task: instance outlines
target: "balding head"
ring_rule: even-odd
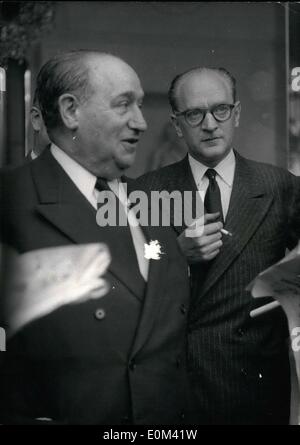
[[[88,69],[88,80],[89,94],[93,95],[96,89],[98,91],[100,85],[103,89],[103,93],[113,90],[116,92],[119,86],[124,84],[127,79],[135,79],[139,84],[139,79],[136,73],[130,65],[129,65],[123,60],[115,56],[105,53],[88,53],[85,63]]]
[[[121,176],[126,168],[131,166],[134,161],[140,136],[147,128],[141,109],[144,93],[137,74],[128,64],[118,57],[109,54],[92,51],[75,51],[61,54],[48,61],[42,68],[38,77],[38,99],[48,131],[51,140],[69,156],[94,175],[112,179]]]
[[[130,68],[126,63],[119,58],[110,54],[94,51],[78,50],[59,54],[55,56],[45,63],[39,72],[37,80],[36,98],[39,104],[45,124],[49,132],[54,129],[62,125],[62,122],[59,111],[58,100],[61,95],[67,93],[74,94],[79,101],[83,102],[89,98],[93,93],[93,89],[91,80],[97,73],[101,75],[99,61],[103,62],[103,75],[106,75],[110,67],[119,64],[123,64]]]
[[[195,67],[184,72],[178,75],[172,80],[168,93],[169,102],[171,107],[173,111],[178,111],[178,100],[177,100],[180,90],[187,81],[194,79],[203,74],[210,76],[220,76],[231,90],[233,102],[236,102],[237,98],[236,87],[236,81],[232,74],[224,68],[220,67],[214,67],[210,68],[206,67]]]

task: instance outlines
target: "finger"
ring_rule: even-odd
[[[104,274],[109,264],[111,258],[110,253],[108,248],[105,244],[101,243],[95,243],[87,245],[87,246],[78,259],[77,264],[75,271],[76,278],[79,274],[81,280],[85,279],[87,280],[96,276]]]
[[[95,299],[100,298],[107,294],[109,292],[110,288],[110,286],[108,282],[104,280],[101,286],[91,291],[90,296],[90,298]]]
[[[111,256],[109,252],[107,252],[109,251],[105,252],[101,255],[95,260],[94,270],[98,270],[97,275],[100,276],[106,273],[107,269],[111,262]]]
[[[201,253],[204,255],[207,255],[212,253],[216,250],[220,250],[221,246],[222,248],[223,242],[220,240],[218,241],[208,245],[201,249]]]
[[[103,275],[106,271],[111,261],[111,257],[109,252],[108,250],[104,251],[100,253],[92,259],[91,259],[90,263],[86,265],[85,269],[83,269],[79,277],[80,281],[89,281],[87,280],[94,278],[92,277]]]
[[[216,232],[211,235],[206,235],[198,238],[194,238],[193,246],[190,248],[193,250],[199,250],[199,248],[202,248],[212,244],[222,239],[222,235],[220,231]]]
[[[219,222],[209,223],[204,226],[204,235],[208,235],[213,234],[219,232],[220,234],[220,231],[223,227],[223,225],[221,221],[217,221]]]
[[[219,254],[220,250],[218,249],[206,255],[195,255],[188,258],[188,262],[191,264],[211,261],[213,259]]]
[[[203,259],[203,260],[207,261],[211,261],[213,259],[219,254],[220,250],[218,249],[213,252],[209,254],[204,256]]]
[[[91,283],[85,284],[85,283],[80,286],[76,287],[80,292],[74,300],[73,298],[73,302],[77,303],[79,302],[83,302],[90,299],[91,298],[98,298],[103,296],[106,295],[110,288],[110,287],[109,283],[105,280],[101,278],[96,278],[91,281]]]
[[[220,222],[217,223],[211,223],[203,227],[205,228],[199,236],[187,237],[184,239],[177,240],[181,242],[179,243],[183,243],[187,246],[190,246],[191,248],[199,246],[205,245],[209,242],[211,242],[210,236],[216,236],[214,237],[216,238],[212,239],[212,242],[222,238],[221,230],[223,226],[224,225]]]
[[[215,221],[220,215],[220,212],[215,212],[217,213],[205,213],[204,218],[204,223],[207,224],[207,223]]]

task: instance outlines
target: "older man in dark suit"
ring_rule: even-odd
[[[257,319],[250,319],[249,313],[256,303],[245,289],[247,285],[257,274],[283,257],[286,249],[294,246],[295,242],[288,229],[288,213],[286,205],[299,183],[295,177],[283,169],[245,159],[233,149],[233,138],[235,129],[239,124],[241,105],[237,99],[235,80],[229,72],[222,68],[195,68],[176,77],[170,87],[169,98],[172,109],[172,120],[179,137],[184,139],[189,151],[188,155],[181,161],[139,178],[141,188],[155,190],[201,191],[205,194],[204,205],[206,210],[204,232],[198,236],[188,237],[181,227],[174,225],[182,249],[191,263],[193,299],[189,320],[188,348],[192,382],[197,401],[196,423],[204,424],[287,424],[289,420],[290,387],[286,324],[281,308]]]
[[[101,300],[91,299],[79,304],[65,305],[47,315],[28,324],[9,341],[0,377],[1,397],[1,423],[28,423],[49,422],[67,424],[177,424],[187,421],[187,383],[185,363],[185,337],[189,296],[188,269],[186,261],[178,247],[173,232],[150,227],[146,230],[134,225],[100,227],[96,222],[97,203],[100,191],[112,189],[116,192],[123,190],[120,178],[134,160],[139,139],[146,126],[141,110],[143,91],[138,78],[133,69],[122,60],[111,55],[94,52],[78,51],[58,55],[46,63],[39,73],[37,86],[38,100],[52,145],[35,160],[16,169],[1,172],[2,205],[2,240],[21,253],[48,247],[103,242],[108,246],[112,259],[106,278],[111,290]],[[157,240],[165,253],[159,260],[145,259],[143,246],[151,240]]]

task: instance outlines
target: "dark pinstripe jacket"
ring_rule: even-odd
[[[223,237],[223,247],[219,254],[212,262],[206,272],[201,264],[192,267],[193,289],[193,302],[189,319],[189,340],[188,348],[191,377],[198,408],[196,414],[195,422],[202,424],[267,424],[288,423],[289,415],[290,387],[286,321],[281,308],[255,319],[250,319],[249,312],[255,307],[266,302],[254,300],[245,288],[257,274],[279,260],[285,253],[286,247],[292,247],[295,240],[291,239],[288,227],[288,216],[287,205],[295,188],[299,186],[299,180],[286,170],[248,160],[236,153],[236,168],[232,193],[225,227],[233,233],[233,237]],[[138,179],[138,187],[143,189],[175,191],[196,190],[196,188],[187,157],[179,162],[147,174]],[[181,227],[174,227],[178,234],[185,228]]]

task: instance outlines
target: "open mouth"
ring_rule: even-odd
[[[138,143],[139,139],[137,138],[127,138],[129,139],[125,139],[122,141],[130,144],[134,144]]]
[[[212,138],[207,138],[202,140],[202,142],[214,142],[222,138],[218,137],[210,137]]]
[[[122,140],[123,145],[128,152],[132,152],[135,151],[136,148],[139,141],[139,139],[137,138],[130,138]]]

